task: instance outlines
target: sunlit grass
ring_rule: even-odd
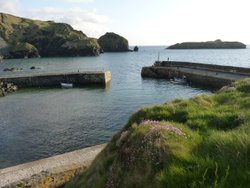
[[[91,167],[82,175],[66,186],[71,187],[248,187],[250,183],[250,101],[250,79],[246,79],[235,83],[233,88],[218,92],[212,96],[201,95],[188,100],[182,100],[178,99],[159,106],[151,107],[142,109],[132,116],[123,130],[115,135],[112,140],[102,153],[97,157]]]

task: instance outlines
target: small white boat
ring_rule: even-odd
[[[61,83],[61,87],[64,88],[72,88],[73,86],[73,84],[71,83]]]
[[[175,78],[170,80],[172,84],[173,83],[176,84],[180,84],[184,85],[187,84],[187,80],[185,76],[184,76],[181,78],[173,77]]]

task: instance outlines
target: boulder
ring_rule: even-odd
[[[139,48],[140,47],[136,46],[134,48],[134,52],[138,52]]]
[[[129,51],[129,47],[128,40],[121,36],[117,34],[110,32],[107,33],[99,38],[98,41],[101,47],[104,52],[127,52]]]
[[[32,70],[34,70],[38,69],[38,70],[43,68],[39,67],[33,66],[29,68]]]

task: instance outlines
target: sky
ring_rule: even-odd
[[[107,32],[114,32],[128,39],[130,45],[169,45],[182,42],[191,41],[209,41],[219,39],[226,41],[239,41],[250,45],[250,26],[249,22],[250,14],[250,0],[0,0],[0,12],[8,13],[14,15],[33,19],[46,20],[53,20],[57,22],[62,22],[70,24],[77,30],[81,30],[90,37],[98,38]]]

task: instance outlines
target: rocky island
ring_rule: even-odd
[[[126,52],[130,51],[129,48],[128,40],[121,36],[117,34],[110,32],[107,33],[99,38],[98,41],[101,47],[104,52]]]
[[[218,40],[214,40],[216,41],[198,42],[188,42],[178,43],[170,46],[165,49],[242,49],[246,48],[246,45],[240,42],[229,42]]]
[[[124,38],[114,33],[107,33],[103,36],[98,39],[92,38],[87,37],[82,31],[78,31],[72,28],[69,24],[63,23],[57,23],[53,21],[45,21],[35,20],[24,18],[19,17],[4,13],[0,13],[0,54],[4,59],[9,58],[22,58],[45,57],[52,57],[75,56],[93,56],[98,55],[102,51],[108,52],[119,51],[128,51],[128,41]]]

